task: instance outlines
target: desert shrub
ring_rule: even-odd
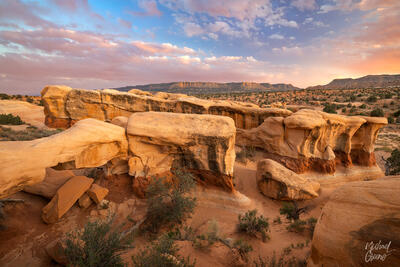
[[[391,156],[386,159],[385,162],[386,175],[393,175],[400,174],[400,150],[398,149],[396,149],[391,152]]]
[[[377,102],[377,97],[374,95],[372,95],[367,98],[367,102],[371,103],[376,102]]]
[[[390,93],[386,93],[384,96],[385,99],[391,99],[393,96],[394,95]]]
[[[347,109],[346,108],[342,108],[342,111],[343,113],[347,111]]]
[[[12,98],[7,94],[3,93],[0,93],[0,99],[3,100],[7,100]]]
[[[15,116],[12,114],[0,114],[0,124],[11,125],[20,125],[24,124],[24,123],[18,115],[16,116]]]
[[[120,255],[125,250],[132,247],[132,235],[124,233],[122,230],[123,225],[116,226],[114,230],[112,229],[114,220],[115,219],[111,218],[110,219],[103,221],[88,222],[83,230],[68,233],[65,242],[65,247],[64,252],[68,261],[71,266],[88,267],[93,267],[124,266],[124,263]]]
[[[217,221],[213,220],[212,220],[208,222],[208,231],[204,234],[196,236],[196,239],[194,240],[194,244],[196,248],[204,248],[209,247],[215,243],[216,242],[220,240],[219,233],[219,226]]]
[[[233,245],[232,249],[238,252],[238,253],[242,259],[246,262],[248,262],[248,253],[252,251],[253,251],[253,247],[242,239],[237,239],[233,244]]]
[[[300,233],[305,231],[306,227],[307,222],[303,220],[298,219],[296,220],[295,220],[288,225],[287,228],[288,231],[293,232]]]
[[[282,224],[282,222],[280,216],[278,216],[272,221],[277,224]]]
[[[196,203],[196,199],[187,195],[195,186],[195,182],[193,177],[189,172],[177,171],[172,182],[166,182],[165,179],[157,178],[153,179],[152,183],[148,187],[146,191],[147,201],[148,205],[145,224],[145,228],[153,233],[157,233],[162,226],[168,227],[172,225],[180,225],[185,219],[189,218],[195,207]]]
[[[236,153],[236,158],[239,162],[246,163],[248,159],[254,157],[256,152],[255,147],[251,146],[242,146],[241,149],[241,151]]]
[[[400,109],[395,112],[393,114],[394,117],[399,117],[400,115]]]
[[[351,95],[350,98],[350,102],[354,102],[356,100],[356,96],[355,95]]]
[[[373,110],[372,110],[370,114],[370,116],[375,117],[384,117],[384,113],[382,109],[378,108]]]
[[[34,99],[30,97],[29,96],[26,100],[27,102],[32,103],[34,102]]]
[[[26,130],[21,131],[17,131],[4,127],[0,127],[0,139],[3,141],[25,141],[32,140],[44,137],[47,137],[61,132],[63,130],[59,129],[53,130],[49,130],[39,129],[33,126],[29,126]]]
[[[148,246],[144,249],[140,251],[132,257],[133,266],[138,267],[195,267],[195,261],[191,262],[190,258],[185,258],[179,255],[178,256],[179,247],[174,243],[175,241],[167,235],[162,235],[157,241],[153,242],[151,246]]]
[[[337,112],[336,113],[337,106],[334,104],[328,104],[324,107],[323,111],[327,113],[329,113],[336,114]]]
[[[390,116],[389,118],[388,116],[388,123],[393,124],[395,122],[394,118]]]
[[[295,201],[291,202],[284,202],[282,207],[280,210],[280,214],[282,215],[286,215],[286,218],[289,220],[293,221],[298,220],[301,214],[306,212],[308,208],[307,207],[299,208],[297,202]]]
[[[317,219],[313,217],[310,217],[307,221],[308,229],[309,227],[310,233],[312,233],[313,235],[317,221]]]
[[[367,107],[366,104],[363,104],[359,106],[359,108],[364,109]]]
[[[182,232],[181,228],[176,227],[174,230],[167,232],[167,235],[171,238],[175,240],[185,241],[183,240],[195,241],[196,238],[194,229],[192,227],[188,226],[184,226]]]
[[[267,233],[269,229],[268,217],[266,219],[263,215],[257,216],[257,210],[253,209],[255,210],[248,211],[243,215],[239,215],[238,218],[239,222],[237,226],[239,231],[243,232],[256,237],[260,234],[263,241],[265,242],[269,237]]]

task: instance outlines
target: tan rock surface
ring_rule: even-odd
[[[93,202],[91,198],[89,197],[88,193],[84,193],[79,199],[78,201],[79,207],[84,208],[84,209],[89,207]]]
[[[24,187],[24,191],[33,194],[40,195],[49,199],[53,198],[59,188],[66,182],[75,175],[71,170],[55,170],[51,168],[46,168],[46,175],[43,181],[29,186]]]
[[[257,175],[256,173],[258,187],[262,194],[275,199],[284,200],[300,200],[311,199],[317,197],[320,184],[314,181],[310,180],[295,173],[277,162],[270,159],[265,159],[258,162],[257,167]]]
[[[109,190],[96,184],[92,184],[92,185],[88,191],[87,192],[87,193],[92,200],[97,204],[99,204],[105,197],[108,194]]]
[[[236,127],[248,129],[256,127],[262,123],[265,118],[272,116],[278,116],[285,117],[293,113],[289,110],[274,108],[260,108],[253,104],[243,103],[231,101],[219,101],[205,100],[181,94],[175,94],[160,92],[154,95],[135,89],[128,92],[122,92],[110,89],[98,90],[88,90],[74,89],[63,86],[47,86],[42,91],[42,97],[45,104],[46,124],[51,127],[58,127],[69,128],[75,121],[87,118],[94,118],[102,120],[110,121],[119,116],[128,116],[133,113],[150,111],[182,113],[223,115],[231,117],[235,122]]]
[[[18,115],[23,121],[32,125],[39,128],[47,128],[44,123],[45,117],[43,111],[43,107],[29,103],[24,101],[10,100],[0,100],[0,114],[8,114],[10,113],[16,116]],[[22,129],[17,129],[17,127],[24,127],[24,125],[14,126],[8,125],[4,127],[8,127],[16,130],[24,130]]]
[[[42,210],[42,217],[43,221],[49,224],[57,222],[74,204],[90,187],[93,182],[93,179],[82,176],[75,176],[69,180],[61,187],[59,189],[56,194],[53,198]]]
[[[131,176],[144,177],[161,174],[170,171],[172,167],[177,168],[185,168],[191,171],[209,183],[220,186],[229,190],[234,190],[231,179],[233,172],[233,167],[235,159],[234,145],[235,139],[235,127],[232,119],[220,116],[206,115],[185,114],[150,112],[136,113],[130,116],[128,123],[127,130],[129,145],[129,149],[132,156],[129,160],[129,172]]]
[[[45,172],[46,168],[58,165],[59,163],[70,162],[77,168],[85,168],[102,166],[110,160],[117,157],[126,156],[127,150],[127,142],[124,129],[115,125],[92,119],[86,119],[78,122],[71,128],[63,132],[48,137],[30,141],[0,142],[0,185],[0,198],[22,189],[26,186],[41,182],[45,177]]]
[[[372,181],[356,182],[349,183],[335,190],[330,197],[329,201],[323,208],[317,224],[315,230],[312,242],[312,253],[307,266],[400,266],[400,176],[384,178]],[[365,247],[371,242],[375,244],[380,243],[385,246],[390,242],[388,250],[384,249],[370,250]],[[376,255],[377,254],[382,255],[387,254],[384,260],[377,259],[373,260],[371,252]]]
[[[237,143],[242,145],[258,147],[271,154],[270,158],[276,160],[295,172],[300,173],[310,170],[327,173],[335,173],[336,163],[347,167],[355,163],[361,165],[373,166],[375,163],[373,153],[373,149],[377,134],[379,129],[384,126],[387,122],[385,118],[355,117],[350,117],[342,115],[330,114],[319,111],[306,109],[302,109],[286,117],[268,117],[260,126],[248,130],[242,129],[237,129]]]

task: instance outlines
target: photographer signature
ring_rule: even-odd
[[[380,240],[378,242],[374,243],[374,241],[367,242],[365,246],[365,250],[367,251],[364,258],[367,263],[375,260],[379,260],[383,262],[394,250],[395,249],[390,249],[391,241],[385,244]]]

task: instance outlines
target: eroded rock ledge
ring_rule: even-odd
[[[205,100],[181,94],[172,94],[160,92],[154,95],[135,89],[127,93],[109,89],[101,90],[91,90],[75,89],[65,86],[47,86],[41,92],[44,105],[44,110],[46,117],[46,126],[57,128],[68,128],[77,121],[87,118],[93,118],[104,121],[109,121],[118,116],[124,116],[129,117],[132,113],[149,111],[183,113],[222,115],[230,117],[233,119],[237,128],[250,129],[258,126],[268,117],[275,116],[284,117],[289,116],[292,112],[288,110],[276,108],[259,108],[257,105],[245,103],[228,101],[215,101]]]
[[[255,128],[247,130],[243,129],[237,129],[237,143],[250,146],[261,148],[269,153],[268,157],[279,162],[288,168],[298,173],[302,173],[311,170],[324,173],[334,173],[336,169],[337,164],[348,167],[354,164],[365,166],[372,166],[376,165],[374,153],[374,145],[379,129],[387,124],[387,118],[381,118],[365,117],[357,116],[351,117],[342,115],[330,114],[319,111],[303,109],[286,117],[269,117],[259,126]]]

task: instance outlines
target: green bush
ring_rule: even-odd
[[[190,258],[184,258],[178,255],[179,248],[174,242],[174,240],[167,235],[162,235],[160,239],[152,243],[152,245],[150,248],[149,246],[142,250],[132,257],[133,266],[138,267],[195,267],[195,261],[191,262]]]
[[[18,115],[16,116],[15,116],[11,114],[0,114],[0,124],[7,125],[20,125],[24,124],[24,123]]]
[[[293,232],[299,233],[304,231],[306,227],[307,222],[303,220],[297,219],[290,223],[288,227],[287,228],[288,231]]]
[[[286,218],[289,220],[293,221],[298,220],[301,214],[306,212],[308,208],[307,207],[299,208],[297,202],[295,201],[291,202],[284,202],[282,207],[280,210],[280,214],[282,215],[286,215]]]
[[[378,108],[373,110],[372,110],[370,114],[370,116],[375,117],[384,117],[384,113],[382,109]]]
[[[329,113],[336,114],[337,112],[336,113],[337,106],[334,104],[328,104],[324,107],[323,111],[327,113]]]
[[[235,241],[233,245],[233,249],[237,251],[241,257],[245,262],[248,262],[248,253],[252,251],[253,251],[253,247],[249,244],[243,240],[241,239],[239,239]]]
[[[391,156],[386,159],[385,162],[386,175],[395,175],[400,174],[400,150],[398,149],[396,149],[391,152]]]
[[[265,242],[269,237],[267,233],[269,229],[269,226],[268,219],[261,215],[257,217],[257,210],[253,209],[255,210],[248,211],[243,215],[239,215],[238,218],[239,222],[237,226],[239,231],[257,237],[258,234],[260,234],[263,241]]]
[[[364,109],[367,107],[366,104],[363,104],[359,106],[359,108]]]
[[[388,116],[388,123],[393,124],[395,122],[394,118],[390,116],[389,118]]]
[[[182,224],[185,219],[190,218],[192,212],[193,212],[196,205],[196,199],[186,195],[195,187],[195,182],[193,176],[187,172],[177,171],[171,183],[167,182],[163,179],[157,178],[153,179],[153,181],[148,187],[146,191],[147,201],[148,206],[145,223],[145,229],[155,233],[159,231],[162,226],[168,227]]]
[[[7,100],[12,98],[7,94],[3,93],[0,93],[0,99],[3,100]]]
[[[120,255],[125,250],[132,247],[132,236],[123,232],[122,229],[122,225],[117,226],[115,230],[111,229],[114,221],[113,218],[105,221],[96,221],[87,223],[83,230],[68,233],[65,242],[65,247],[64,252],[68,261],[69,265],[83,267],[94,267],[125,266],[125,265]]]

